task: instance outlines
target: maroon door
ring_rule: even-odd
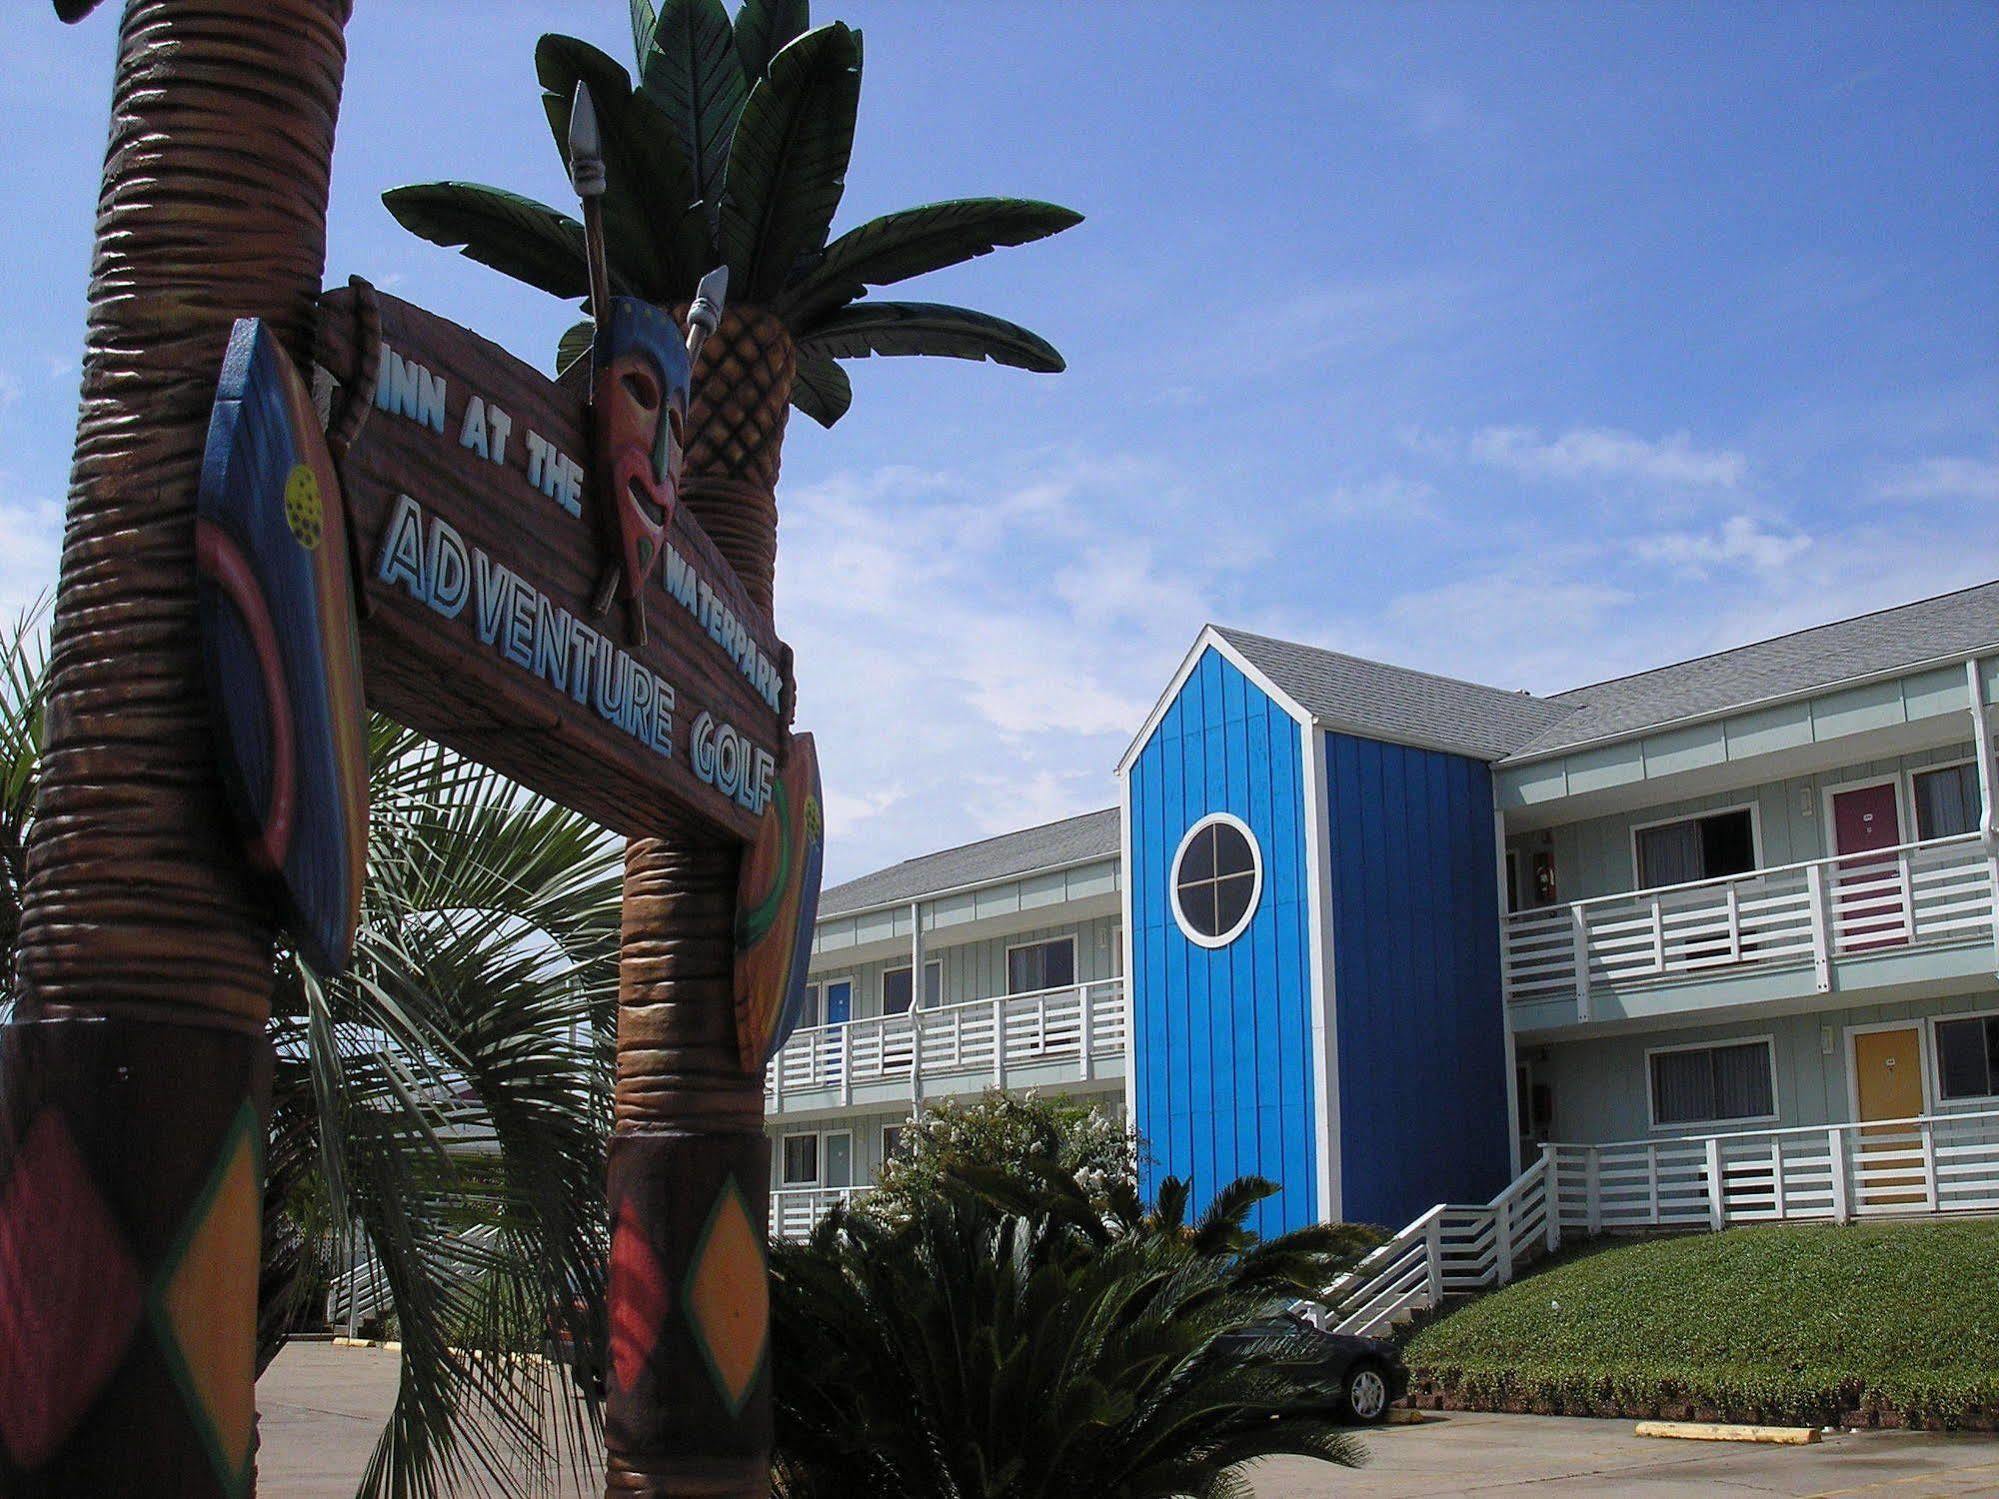
[[[1849,952],[1905,943],[1908,933],[1899,862],[1893,857],[1842,859],[1835,882],[1836,946]],[[1891,782],[1832,794],[1834,853],[1863,855],[1895,848],[1902,842],[1896,785]]]

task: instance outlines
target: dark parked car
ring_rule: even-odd
[[[1390,1404],[1406,1395],[1409,1374],[1395,1345],[1385,1340],[1323,1331],[1290,1310],[1280,1310],[1220,1340],[1223,1347],[1247,1350],[1256,1346],[1285,1363],[1306,1367],[1325,1384],[1330,1401],[1346,1419],[1363,1425],[1381,1422]]]

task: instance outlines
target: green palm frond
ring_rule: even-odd
[[[352,1245],[379,1264],[404,1350],[397,1402],[370,1465],[363,1494],[518,1493],[548,1461],[586,1449],[596,1416],[557,1367],[525,1354],[540,1353],[550,1311],[583,1297],[589,1323],[602,1318],[602,1181],[622,855],[602,829],[382,719],[371,735],[371,860],[352,972],[327,980],[289,959],[281,967],[272,1030],[293,1112],[312,1118],[315,1164],[296,1198],[357,1229]]]
[[[712,225],[716,217],[733,136],[748,93],[732,24],[720,0],[663,0],[647,46],[639,54],[643,93],[663,111],[680,145],[683,161],[692,168],[694,195],[704,202]]]
[[[765,76],[771,59],[786,46],[809,29],[809,0],[744,0],[734,22],[734,38],[742,73],[748,85],[753,85]]]
[[[835,311],[798,335],[800,353],[821,353],[838,359],[881,356],[928,355],[983,360],[1042,373],[1060,372],[1067,366],[1057,349],[1024,327],[983,312],[944,304],[863,301]]]
[[[563,299],[581,298],[589,293],[582,224],[547,206],[505,190],[472,183],[449,181],[391,189],[383,194],[384,203],[404,228],[443,247],[460,249],[464,255]]]
[[[1080,223],[1081,215],[1058,205],[1022,199],[976,198],[939,202],[878,217],[834,239],[808,273],[779,294],[773,309],[795,327],[803,328],[864,295],[867,287],[886,285],[967,261],[1001,246],[1015,246],[1041,239]]]
[[[630,0],[630,17],[634,55],[643,58],[648,48],[656,21],[656,12],[651,0]]]
[[[832,358],[821,354],[801,352],[798,357],[796,376],[791,396],[792,404],[812,419],[830,429],[851,406],[852,388],[847,375]]]
[[[587,357],[591,350],[595,335],[595,322],[587,319],[574,324],[561,335],[557,345],[555,360],[556,373],[560,378],[577,360]]]
[[[601,50],[573,37],[550,33],[538,40],[535,58],[545,112],[558,153],[566,165],[568,125],[578,82],[589,84],[602,138],[607,184],[604,199],[606,254],[615,279],[646,299],[666,303],[685,295],[713,263],[709,228],[699,203],[700,191],[666,111],[642,90],[634,90],[625,69]]]
[[[764,304],[779,290],[801,255],[822,246],[843,192],[860,93],[860,52],[855,33],[838,22],[804,34],[772,59],[766,76],[749,91],[731,142],[719,224],[720,247],[732,276],[731,296]]]
[[[772,310],[800,345],[799,409],[829,426],[851,403],[851,387],[824,361],[884,353],[984,359],[1043,373],[1065,368],[1060,355],[1042,338],[998,317],[930,303],[860,303],[869,287],[888,285],[1067,229],[1081,217],[1055,204],[1000,198],[950,200],[882,216],[829,241],[849,167],[862,73],[862,34],[838,22],[809,30],[809,0],[744,0],[731,23],[724,0],[629,0],[636,66],[630,71],[589,43],[561,35],[543,36],[535,54],[544,112],[566,168],[568,123],[577,83],[589,83],[602,129],[608,186],[603,200],[606,252],[615,290],[668,307],[690,300],[701,277],[721,263],[730,267],[734,304]],[[582,228],[569,214],[500,190],[459,183],[435,183],[385,192],[383,199],[400,222],[420,235],[569,301],[587,296]]]

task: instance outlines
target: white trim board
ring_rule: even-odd
[[[1193,673],[1206,649],[1212,648],[1300,724],[1309,727],[1312,722],[1310,714],[1257,668],[1221,635],[1216,625],[1206,623],[1116,764],[1117,773],[1124,777],[1148,743],[1172,703]]]
[[[1315,1186],[1321,1222],[1338,1222],[1344,1219],[1343,1174],[1339,1151],[1340,1087],[1329,837],[1327,770],[1324,733],[1309,721],[1301,724],[1300,765],[1306,779],[1302,799],[1307,876],[1308,995],[1314,1087]]]

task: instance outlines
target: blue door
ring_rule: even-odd
[[[852,981],[843,980],[827,984],[825,991],[826,1003],[825,1024],[845,1024],[851,1017]]]

